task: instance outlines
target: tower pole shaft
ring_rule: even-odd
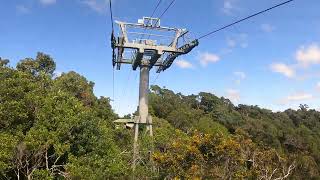
[[[138,142],[139,130],[139,124],[149,124],[148,119],[148,104],[149,84],[149,72],[150,68],[148,64],[149,63],[146,63],[142,62],[140,66],[140,74],[139,93],[139,117],[138,122],[135,122],[135,128],[134,143],[133,162],[133,170],[135,170],[136,165],[139,152]],[[151,131],[150,132],[152,135],[152,126],[150,123],[149,127]]]
[[[140,75],[139,94],[139,109],[140,123],[147,123],[148,115],[148,102],[149,84],[149,71],[150,69],[148,65],[141,65],[140,70]]]

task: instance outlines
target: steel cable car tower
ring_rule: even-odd
[[[148,112],[149,75],[149,71],[154,67],[158,67],[156,72],[159,73],[169,68],[178,56],[189,53],[194,48],[199,45],[199,40],[214,34],[220,31],[239,23],[294,1],[295,0],[288,0],[253,14],[227,25],[209,32],[192,41],[186,41],[188,32],[186,29],[173,28],[160,26],[160,18],[144,17],[138,20],[138,23],[129,23],[116,21],[120,28],[120,32],[118,37],[114,36],[113,19],[111,5],[111,0],[110,1],[110,7],[112,27],[111,41],[112,53],[112,65],[118,70],[120,70],[122,64],[131,64],[133,70],[137,70],[138,66],[140,69],[139,104],[139,115],[134,118],[134,127],[135,131],[134,138],[133,167],[134,170],[138,154],[138,147],[139,125],[146,125],[151,137],[153,136],[152,127],[152,119]],[[167,11],[174,1],[173,0],[160,17]],[[134,32],[129,32],[129,29],[139,30]],[[161,1],[160,0],[155,9],[153,15]],[[143,39],[144,35],[148,38]],[[167,33],[168,35],[163,35]],[[168,41],[163,41],[165,39]]]
[[[112,65],[118,70],[120,70],[122,64],[131,64],[133,70],[140,68],[139,100],[138,110],[139,115],[134,118],[134,138],[133,161],[133,168],[135,168],[136,163],[139,152],[138,147],[139,125],[143,125],[146,126],[150,136],[153,137],[152,124],[152,119],[148,112],[149,75],[150,71],[153,67],[157,67],[157,74],[169,68],[177,57],[188,53],[199,44],[198,40],[186,41],[188,31],[185,29],[166,27],[160,26],[160,18],[143,17],[143,19],[139,19],[137,23],[130,23],[118,21],[114,22],[119,25],[119,36],[116,38],[113,31],[111,36],[112,58]]]

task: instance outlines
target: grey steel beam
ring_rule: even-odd
[[[143,53],[141,52],[137,52],[136,55],[136,57],[133,62],[132,65],[133,70],[136,70],[137,68],[141,63],[141,61],[143,57]]]
[[[150,65],[149,65],[151,69],[154,65],[155,65],[158,60],[162,55],[162,52],[161,54],[159,53],[155,53],[150,60]]]
[[[136,49],[143,52],[145,50],[155,50],[159,52],[168,52],[183,53],[183,51],[173,47],[160,45],[150,45],[135,43],[131,43],[125,42],[122,44],[117,43],[115,46],[118,47],[120,47],[132,49]]]
[[[151,29],[153,29],[165,31],[177,31],[180,29],[178,28],[174,28],[159,26],[161,27],[155,26],[157,27],[153,26],[145,26],[144,24],[134,23],[129,23],[118,21],[116,21],[114,22],[120,25],[124,25],[128,27],[135,28]],[[184,30],[186,29],[182,29],[180,30]]]
[[[139,101],[139,116],[135,116],[134,127],[135,131],[134,135],[133,160],[133,170],[136,166],[137,160],[139,153],[139,146],[138,142],[139,132],[139,126],[143,125],[147,126],[147,130],[150,132],[150,136],[153,136],[152,127],[152,119],[148,111],[149,76],[150,69],[154,66],[159,67],[157,73],[161,72],[170,67],[176,58],[181,55],[190,52],[194,47],[198,45],[198,40],[183,45],[179,48],[177,48],[179,39],[189,32],[185,29],[165,27],[160,26],[160,19],[147,17],[144,17],[143,20],[139,20],[138,23],[129,23],[116,21],[120,28],[120,37],[116,38],[112,35],[112,43],[111,45],[114,53],[117,48],[117,54],[113,53],[113,62],[117,65],[117,69],[120,69],[120,64],[132,64],[133,71],[140,67]],[[136,41],[128,37],[131,33],[126,31],[131,28],[145,29],[144,33],[134,32],[135,34],[152,36],[163,37],[164,31],[171,34],[174,33],[174,37],[171,38],[168,45],[157,44],[155,40],[151,39],[141,40]],[[134,50],[132,59],[128,59],[123,53],[128,50]],[[162,31],[160,35],[148,33],[145,33],[146,30],[151,30],[158,31]],[[164,61],[158,59],[162,56],[166,57]],[[154,21],[158,22],[155,24],[152,22]]]
[[[174,36],[170,36],[160,35],[147,33],[133,32],[128,32],[126,33],[131,34],[146,35],[150,36],[163,37],[170,38],[174,38]]]

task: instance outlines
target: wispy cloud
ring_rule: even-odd
[[[228,15],[232,15],[235,10],[239,8],[236,7],[236,1],[238,0],[225,0],[223,1],[223,5],[222,9],[221,9],[224,14]]]
[[[313,64],[320,64],[320,47],[316,44],[312,44],[308,46],[307,47],[303,46],[297,50],[296,55],[296,59],[298,62],[300,64],[305,67],[307,67]]]
[[[30,13],[31,10],[26,6],[24,5],[18,5],[17,4],[16,9],[19,13],[25,14]]]
[[[228,37],[226,41],[227,41],[227,43],[228,47],[233,48],[237,45],[237,44],[236,40],[232,39],[233,38]]]
[[[296,102],[302,102],[302,103],[306,101],[313,100],[314,98],[315,97],[311,94],[310,94],[303,92],[297,92],[299,93],[295,93],[290,95],[285,98],[280,100],[280,104],[288,104]]]
[[[190,69],[194,67],[189,61],[182,59],[178,60],[176,60],[175,63],[177,66],[183,69]]]
[[[17,13],[18,12],[24,14],[30,13],[34,4],[35,3],[39,3],[44,6],[47,6],[52,5],[58,2],[56,1],[58,0],[38,0],[34,1],[30,2],[32,3],[28,3],[28,7],[27,5],[23,5],[21,4],[16,6]]]
[[[81,2],[85,5],[89,7],[91,9],[97,12],[102,14],[103,13],[106,11],[108,4],[108,0],[82,0]]]
[[[237,72],[233,72],[234,76],[236,76],[235,82],[237,83],[235,84],[241,84],[241,81],[245,79],[246,78],[246,74],[245,73],[240,71],[235,71]]]
[[[205,67],[210,63],[214,63],[219,61],[220,59],[220,57],[216,54],[205,52],[203,53],[199,53],[199,58],[198,56],[201,65],[204,67]]]
[[[248,43],[248,34],[244,33],[240,33],[242,34],[239,34],[238,40],[240,44],[240,47],[245,48],[247,48],[249,44]]]
[[[320,90],[320,83],[319,81],[316,85],[316,88],[319,92]]]
[[[274,31],[275,29],[276,28],[272,25],[270,24],[265,23],[267,24],[262,24],[261,27],[262,31],[267,32],[265,33],[270,33]]]
[[[298,80],[304,80],[308,78],[314,78],[319,76],[319,74],[315,73],[308,73],[308,68],[313,65],[320,65],[320,47],[318,44],[314,43],[307,46],[302,46],[296,50],[295,55],[295,61],[288,65],[283,63],[275,63],[270,66],[272,71],[280,73],[290,78],[294,78]],[[296,71],[300,73],[300,76],[296,75]]]
[[[234,75],[241,79],[245,79],[246,78],[246,74],[245,73],[240,71],[237,71],[233,73]]]
[[[240,92],[238,90],[232,89],[227,89],[226,92],[226,97],[232,101],[234,103],[239,103],[240,99],[241,99]]]
[[[283,63],[273,63],[270,67],[273,72],[276,72],[281,74],[289,78],[293,78],[295,76],[295,72],[294,68]]]
[[[49,5],[52,5],[56,3],[56,0],[39,0],[39,2],[43,5],[47,5],[45,6]]]
[[[243,48],[247,48],[248,46],[248,35],[244,33],[239,33],[241,34],[236,34],[232,36],[227,37],[226,41],[228,48],[232,49],[233,48],[239,47]]]

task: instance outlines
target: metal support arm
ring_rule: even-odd
[[[181,48],[178,48],[179,51],[183,51],[180,53],[173,53],[169,54],[165,60],[164,59],[163,66],[159,67],[157,71],[157,73],[161,73],[160,72],[165,70],[170,67],[176,58],[181,55],[189,53],[192,49],[199,45],[199,43],[197,39],[193,41],[180,47]]]

